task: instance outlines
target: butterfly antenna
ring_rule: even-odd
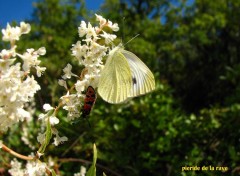
[[[140,35],[141,34],[138,34],[136,35],[126,43],[125,42],[124,46],[131,42],[131,41]]]
[[[122,19],[122,40],[124,40],[125,36],[124,30],[125,18],[124,16]]]

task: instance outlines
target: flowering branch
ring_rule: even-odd
[[[38,77],[40,77],[46,68],[44,67],[40,67],[41,62],[38,58],[46,53],[46,49],[42,47],[36,50],[32,48],[27,49],[25,53],[21,54],[16,51],[17,46],[14,44],[19,40],[21,35],[29,33],[32,27],[27,23],[21,22],[19,27],[12,27],[8,24],[6,29],[2,29],[3,36],[2,40],[5,41],[10,42],[10,50],[4,49],[0,52],[0,130],[4,132],[13,127],[13,125],[22,121],[26,121],[28,122],[32,120],[32,111],[25,105],[33,103],[34,96],[37,91],[40,90],[40,86],[31,73],[32,68],[34,68]],[[8,171],[12,175],[34,175],[39,172],[44,173],[46,172],[46,164],[39,162],[37,154],[35,157],[30,156],[26,156],[18,153],[9,148],[0,140],[0,147],[3,151],[7,152],[16,157],[27,161],[26,167],[32,168],[36,168],[36,170],[31,169],[21,170],[21,164],[15,159],[11,161],[12,168]],[[18,62],[17,57],[21,58],[21,62]],[[26,137],[24,141],[27,142]]]
[[[61,77],[64,79],[59,80],[59,85],[63,86],[67,91],[66,95],[61,97],[63,108],[68,111],[67,119],[71,121],[81,116],[81,109],[85,95],[84,91],[90,84],[94,89],[97,87],[100,76],[100,73],[104,66],[102,61],[111,49],[109,45],[111,43],[115,40],[117,36],[113,34],[108,33],[105,31],[111,31],[115,32],[119,30],[118,23],[113,23],[109,20],[107,20],[100,15],[96,15],[96,19],[99,23],[99,25],[94,27],[89,22],[88,25],[85,21],[81,21],[80,27],[78,29],[79,37],[82,39],[76,42],[78,43],[72,45],[72,54],[77,61],[78,61],[80,65],[85,66],[81,73],[80,77],[76,76],[77,74],[71,72],[72,67],[69,63],[63,70],[65,74]],[[79,78],[74,85],[74,86],[68,89],[67,82],[72,76]],[[73,91],[75,87],[75,92]]]

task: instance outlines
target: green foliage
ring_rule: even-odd
[[[104,105],[100,106],[100,111],[95,109],[90,119],[93,124],[93,134],[100,152],[99,157],[99,162],[103,162],[116,171],[124,175],[164,175],[167,173],[171,175],[179,175],[183,166],[223,166],[233,170],[239,160],[236,153],[239,149],[236,144],[239,135],[238,122],[232,126],[232,122],[237,121],[239,109],[237,104],[227,108],[221,108],[203,109],[199,115],[190,114],[186,115],[178,108],[179,104],[174,101],[171,89],[166,85],[158,84],[156,91],[150,95],[145,96],[130,102],[128,105],[114,106],[108,106]],[[203,172],[196,172],[191,171],[184,173],[188,175],[195,174],[200,174]],[[213,174],[222,174],[219,170]],[[213,172],[207,172],[206,175],[212,175]],[[160,170],[165,171],[160,174]]]
[[[182,100],[182,104],[187,111],[198,111],[204,107],[208,107],[212,104],[219,103],[223,104],[224,100],[236,89],[226,81],[220,80],[219,76],[223,74],[226,66],[238,64],[238,56],[235,54],[239,45],[239,37],[236,36],[239,30],[235,27],[238,22],[236,19],[239,14],[238,12],[233,13],[233,9],[237,8],[240,4],[233,1],[228,1],[222,0],[217,3],[205,1],[196,1],[191,7],[185,6],[184,16],[177,16],[171,13],[169,15],[166,25],[172,24],[171,34],[171,38],[174,39],[171,46],[173,46],[162,59],[163,59],[163,66],[169,70],[164,70],[162,74],[166,73],[169,80],[176,90],[176,96]],[[166,41],[170,41],[168,37]],[[173,64],[178,66],[173,66]]]

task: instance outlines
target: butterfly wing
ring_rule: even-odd
[[[101,72],[101,75],[99,81],[98,88],[98,92],[101,97],[107,102],[115,104],[123,102],[128,98],[131,93],[132,81],[132,77],[130,68],[128,62],[124,56],[120,51],[118,47],[117,48],[110,52],[107,60],[105,66]]]
[[[149,92],[153,91],[155,88],[155,80],[153,74],[147,66],[134,54],[128,51],[122,49],[121,52],[124,55],[127,60],[130,67],[133,83],[129,97],[133,97],[148,93]]]

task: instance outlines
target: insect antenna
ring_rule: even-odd
[[[125,30],[124,26],[125,22],[125,17],[123,17],[122,20],[122,40],[124,40],[125,36],[124,28]]]
[[[88,118],[86,118],[87,123],[88,121],[89,128],[92,128],[90,122]]]
[[[124,47],[126,45],[139,36],[141,34],[136,34],[135,36],[123,45]]]

